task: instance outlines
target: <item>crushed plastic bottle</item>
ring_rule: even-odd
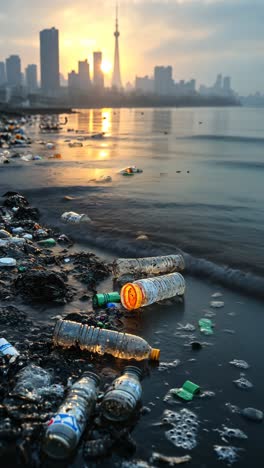
[[[0,338],[0,355],[9,356],[19,356],[19,353],[13,345],[8,342],[5,338]]]
[[[135,335],[109,330],[99,328],[69,321],[59,320],[56,324],[53,336],[53,340],[54,344],[68,348],[78,345],[81,350],[85,350],[102,355],[106,354],[110,354],[117,358],[126,359],[134,359],[139,361],[144,359],[159,360],[160,353],[160,349],[151,348],[149,344],[142,338]]]
[[[0,267],[15,267],[17,263],[15,259],[6,257],[4,258],[0,258]]]
[[[113,273],[116,278],[124,274],[139,274],[137,273],[158,275],[166,273],[171,273],[176,271],[180,271],[184,270],[184,260],[182,255],[167,255],[169,256],[151,257],[142,258],[134,259],[117,259],[113,264]]]
[[[62,214],[61,218],[63,222],[71,224],[79,224],[84,222],[89,223],[91,222],[91,219],[85,214],[80,214],[73,212],[66,212]]]
[[[183,277],[180,273],[171,273],[171,274],[158,277],[139,280],[132,283],[128,283],[123,286],[121,292],[121,301],[123,306],[128,310],[134,310],[168,298],[171,298],[177,295],[183,295],[185,291],[185,281]]]
[[[59,408],[57,414],[52,417],[48,424],[44,439],[43,449],[46,454],[52,458],[57,459],[64,459],[70,456],[78,444],[86,426],[88,420],[94,408],[96,402],[100,380],[98,376],[91,372],[85,372],[82,378],[77,381],[71,388],[64,402]]]
[[[110,420],[117,421],[125,421],[130,417],[136,407],[137,403],[140,401],[142,394],[142,388],[140,383],[141,371],[138,367],[128,366],[124,370],[123,375],[115,380],[106,392],[102,402],[102,409],[104,417]]]

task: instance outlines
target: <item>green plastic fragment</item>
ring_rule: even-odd
[[[190,401],[193,399],[194,395],[198,394],[200,391],[200,387],[196,384],[188,380],[187,380],[180,389],[173,389],[172,393],[177,395],[180,398],[185,400],[186,401]]]
[[[47,238],[49,239],[45,239],[38,242],[39,245],[43,247],[52,247],[56,245],[56,241],[52,238]]]
[[[93,305],[96,309],[96,307],[100,307],[105,305],[109,302],[120,302],[121,300],[120,294],[117,292],[109,292],[111,293],[100,294],[96,294],[93,298]]]
[[[26,271],[28,269],[24,266],[19,266],[18,269],[18,271],[22,273]]]
[[[206,335],[212,335],[213,333],[213,328],[212,330],[213,325],[212,321],[209,319],[205,318],[201,318],[198,323],[199,323],[200,331]]]

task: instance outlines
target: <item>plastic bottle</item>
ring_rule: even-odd
[[[0,338],[0,355],[11,356],[19,356],[19,353],[13,345],[8,342],[5,338]]]
[[[158,277],[139,280],[132,283],[128,283],[123,286],[121,292],[121,302],[124,307],[129,310],[132,310],[149,305],[155,302],[159,301],[179,295],[183,295],[185,290],[185,281],[183,277],[180,273],[171,273],[171,274]]]
[[[130,417],[137,404],[140,400],[142,395],[142,388],[140,383],[141,371],[138,367],[128,366],[124,370],[123,375],[115,380],[106,392],[102,402],[102,411],[105,418],[114,421],[124,421]]]
[[[120,302],[121,298],[120,299],[120,294],[117,292],[110,292],[112,293],[96,294],[93,298],[93,306],[96,307],[100,307],[105,305],[109,302]]]
[[[78,224],[84,222],[91,222],[91,219],[85,214],[80,214],[73,212],[66,212],[62,214],[61,218],[63,222],[71,224]]]
[[[184,268],[184,260],[182,255],[167,255],[169,256],[151,257],[142,258],[134,259],[118,259],[114,262],[113,267],[113,272],[115,277],[118,277],[124,274],[132,274],[137,273],[154,274],[171,273],[175,271],[182,271]]]
[[[38,243],[40,246],[49,248],[50,247],[54,247],[56,245],[56,241],[52,238],[47,238],[49,239],[45,239],[38,241]]]
[[[55,345],[59,345],[68,348],[72,346],[79,346],[81,350],[85,350],[102,355],[106,354],[110,354],[117,358],[126,359],[134,359],[138,361],[146,359],[159,360],[160,350],[151,347],[143,338],[133,335],[86,325],[70,321],[59,320],[56,324],[53,336],[53,341]]]
[[[100,380],[98,376],[91,372],[86,372],[81,379],[76,382],[71,388],[64,402],[59,408],[57,414],[49,421],[44,440],[43,449],[46,454],[52,458],[57,459],[64,459],[71,455],[71,454],[78,444],[83,433],[88,419],[92,412],[96,402]]]
[[[0,267],[15,267],[17,263],[15,259],[6,257],[2,258],[0,258]]]

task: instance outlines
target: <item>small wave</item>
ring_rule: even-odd
[[[189,139],[209,140],[218,141],[228,142],[241,143],[257,143],[264,144],[264,138],[262,137],[254,137],[235,135],[223,135],[211,134],[205,135],[207,134],[203,135],[193,135],[186,138]]]
[[[242,170],[263,170],[264,168],[264,162],[252,161],[246,161],[222,160],[220,161],[213,161],[211,162],[212,164],[226,167],[233,169],[231,168]]]

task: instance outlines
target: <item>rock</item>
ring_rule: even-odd
[[[32,270],[19,275],[15,283],[15,289],[28,301],[48,303],[50,302],[65,303],[71,299],[72,295],[70,292],[69,288],[65,283],[67,278],[64,274],[53,271],[44,271]]]
[[[23,207],[19,207],[14,216],[14,219],[18,219],[25,220],[23,219],[38,221],[40,217],[40,213],[38,209],[37,208]]]
[[[149,239],[147,235],[141,235],[137,237],[136,240],[149,240]]]
[[[194,341],[190,343],[191,346],[193,350],[198,350],[202,349],[202,344],[200,342]]]
[[[257,422],[261,422],[263,419],[263,412],[254,408],[249,407],[241,410],[240,414],[247,419],[253,421]]]

